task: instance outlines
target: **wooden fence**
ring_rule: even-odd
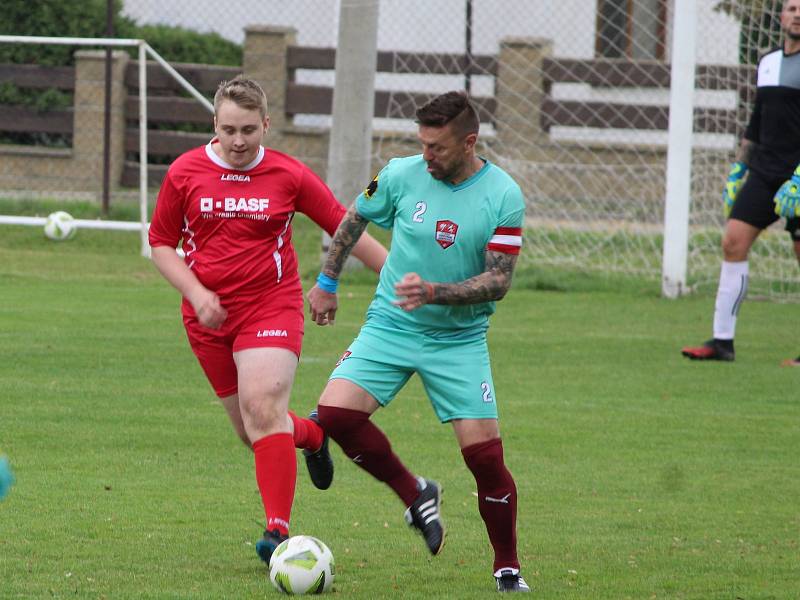
[[[640,105],[631,103],[590,101],[558,100],[551,96],[552,83],[584,83],[599,88],[634,88],[667,89],[670,85],[670,65],[664,62],[650,61],[623,61],[606,59],[584,60],[556,58],[547,58],[543,60],[542,77],[544,96],[540,113],[540,126],[545,131],[549,131],[552,125],[612,129],[667,130],[670,109],[666,106]],[[756,70],[750,66],[698,65],[694,85],[701,90],[730,90],[739,92],[740,98],[746,99],[752,95]],[[708,133],[740,133],[746,117],[741,109],[722,109],[701,107],[694,110],[694,131]]]
[[[21,132],[29,132],[73,135],[73,109],[69,108],[41,111],[28,105],[0,105],[0,132],[16,133]],[[60,67],[22,64],[0,64],[0,81],[13,83],[18,87],[36,90],[55,89],[70,92],[75,90],[75,67]]]
[[[583,83],[599,89],[620,88],[668,89],[670,81],[670,65],[657,61],[585,60],[544,57],[540,74],[542,95],[537,125],[545,134],[554,126],[655,130],[666,130],[670,110],[665,106],[640,105],[632,102],[585,101],[557,99],[551,94],[554,83]],[[211,129],[211,115],[155,63],[148,63],[148,152],[151,159],[166,163],[185,151],[207,142]],[[331,115],[333,91],[332,87],[297,83],[295,76],[296,69],[332,70],[335,66],[336,49],[290,45],[286,49],[285,95],[282,104],[286,118],[304,114]],[[482,55],[469,57],[459,54],[378,52],[377,72],[387,73],[497,76],[502,66],[496,56]],[[33,107],[0,105],[0,132],[37,132],[72,135],[73,131],[73,108],[39,112]],[[138,182],[138,64],[131,60],[127,65],[124,79],[127,95],[124,105],[126,123],[124,146],[126,157],[121,177],[121,185],[135,187]],[[49,88],[70,91],[75,89],[75,68],[0,64],[0,80],[12,82],[19,87],[39,90]],[[735,90],[742,100],[753,97],[755,68],[751,67],[699,65],[695,85],[702,90]],[[416,108],[434,95],[409,91],[376,90],[375,95],[375,117],[412,119]],[[744,123],[743,102],[734,109],[695,108],[695,132],[739,134]],[[175,68],[202,93],[211,98],[220,81],[237,75],[242,68],[176,63]],[[491,97],[474,97],[481,121],[503,128],[504,124],[496,122],[497,100]],[[149,169],[152,185],[159,185],[168,164],[151,164]],[[171,129],[188,125],[207,129],[196,133]]]

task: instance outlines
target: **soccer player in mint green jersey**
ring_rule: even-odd
[[[391,160],[350,208],[334,236],[323,271],[308,295],[312,319],[320,325],[333,323],[337,306],[336,285],[346,258],[369,221],[393,230],[391,248],[364,325],[334,370],[318,404],[318,416],[324,429],[353,461],[377,479],[387,484],[406,506],[406,521],[421,532],[432,555],[441,552],[446,533],[439,512],[441,489],[437,482],[416,476],[396,457],[385,434],[369,420],[378,408],[387,406],[413,373],[419,374],[437,417],[444,423],[451,423],[464,458],[477,483],[478,507],[494,551],[493,571],[498,592],[530,592],[520,573],[516,537],[517,488],[505,464],[486,338],[489,317],[509,289],[522,238],[524,202],[520,188],[506,172],[475,154],[479,120],[465,93],[451,92],[438,96],[416,111],[423,154]]]

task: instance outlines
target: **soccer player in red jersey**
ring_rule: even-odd
[[[149,233],[153,262],[166,280],[183,295],[182,314],[190,345],[240,438],[254,452],[256,478],[266,514],[266,531],[255,547],[265,563],[288,532],[296,480],[295,447],[303,449],[314,485],[322,489],[329,487],[334,472],[326,438],[313,413],[305,420],[288,411],[289,398],[301,348],[303,333],[303,295],[292,238],[291,222],[296,210],[305,214],[332,235],[346,212],[323,181],[301,162],[285,154],[261,146],[269,125],[266,96],[257,82],[241,77],[220,84],[214,99],[214,137],[207,145],[190,150],[173,161],[162,184]],[[374,271],[379,272],[386,258],[386,249],[366,233],[358,242],[354,254]],[[175,250],[180,241],[185,257],[179,257]]]

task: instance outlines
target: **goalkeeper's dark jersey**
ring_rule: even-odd
[[[757,91],[755,105],[744,136],[756,144],[749,162],[749,167],[757,171],[767,178],[788,179],[800,161],[800,52],[789,55],[784,54],[783,49],[776,49],[763,56],[758,63]]]

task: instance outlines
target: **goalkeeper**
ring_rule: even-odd
[[[780,18],[784,45],[763,56],[759,61],[755,105],[722,194],[724,214],[727,220],[722,241],[723,256],[714,312],[712,339],[699,346],[682,348],[682,354],[690,359],[733,361],[735,328],[738,312],[747,292],[749,251],[761,232],[782,217],[786,218],[785,228],[792,238],[795,253],[800,260],[800,0],[786,0]],[[800,357],[784,364],[800,365]]]

